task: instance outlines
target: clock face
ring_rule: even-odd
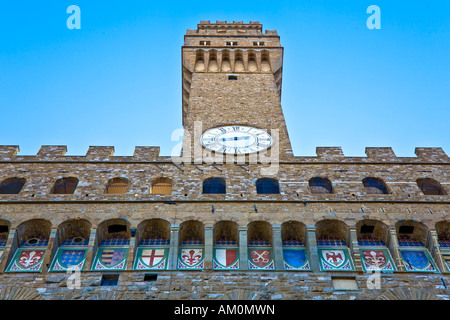
[[[236,125],[224,126],[206,130],[201,137],[200,142],[206,148],[218,152],[229,154],[245,154],[259,152],[268,149],[273,143],[272,138],[266,131],[252,127]]]

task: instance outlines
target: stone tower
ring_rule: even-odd
[[[245,23],[238,21],[231,23],[224,21],[213,23],[202,21],[196,30],[187,30],[182,53],[183,124],[186,134],[184,144],[184,154],[188,150],[193,154],[193,150],[188,148],[188,144],[203,151],[203,156],[226,154],[233,155],[254,154],[259,151],[261,157],[277,156],[273,150],[280,151],[280,159],[287,160],[292,157],[292,150],[280,102],[283,60],[283,51],[277,31],[262,31],[262,25],[258,22]],[[233,137],[230,132],[222,138],[218,135],[209,135],[210,141],[202,145],[200,135],[211,128],[218,128],[229,125],[228,130],[233,130],[233,126],[245,126],[245,128],[234,127],[236,131],[246,132],[248,127],[265,130],[272,138],[270,147],[255,148],[257,143],[270,144],[262,139],[258,142],[251,137]],[[245,146],[245,142],[255,147],[237,148],[241,146]],[[253,141],[241,141],[247,138]],[[237,143],[231,143],[234,138]],[[223,142],[230,142],[224,146]]]

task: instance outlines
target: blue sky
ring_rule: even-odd
[[[297,1],[123,1],[61,0],[57,1],[9,1],[0,5],[0,109],[1,120],[0,145],[20,145],[20,155],[33,155],[44,145],[68,145],[68,155],[84,155],[90,145],[115,146],[115,155],[132,156],[135,146],[161,146],[161,155],[169,155],[178,141],[171,141],[171,132],[181,127],[181,48],[186,29],[195,29],[200,20],[260,21],[267,30],[277,30],[285,49],[283,75],[282,104],[295,156],[314,156],[316,146],[341,146],[346,156],[364,156],[365,147],[392,147],[398,156],[413,157],[415,147],[442,147],[450,156],[450,1],[351,1],[319,0]],[[67,7],[74,4],[81,8],[81,30],[70,30],[66,27]],[[381,30],[368,30],[366,8],[377,4],[381,10]]]

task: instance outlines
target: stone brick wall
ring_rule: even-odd
[[[145,300],[149,299],[168,300],[276,300],[282,299],[297,300],[448,300],[450,296],[447,287],[449,276],[408,274],[382,275],[380,280],[379,287],[370,286],[372,281],[367,274],[350,275],[350,279],[357,282],[357,290],[336,290],[333,286],[333,279],[345,277],[349,275],[322,273],[256,272],[167,272],[159,272],[156,280],[144,281],[145,272],[121,272],[119,279],[118,286],[101,286],[101,273],[88,272],[81,274],[81,288],[72,290],[67,284],[70,275],[58,274],[37,275],[33,274],[4,274],[0,276],[0,299],[85,300]]]

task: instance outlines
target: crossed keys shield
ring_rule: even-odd
[[[250,258],[252,262],[256,265],[260,267],[263,267],[268,264],[271,260],[271,254],[270,250],[250,250]]]

